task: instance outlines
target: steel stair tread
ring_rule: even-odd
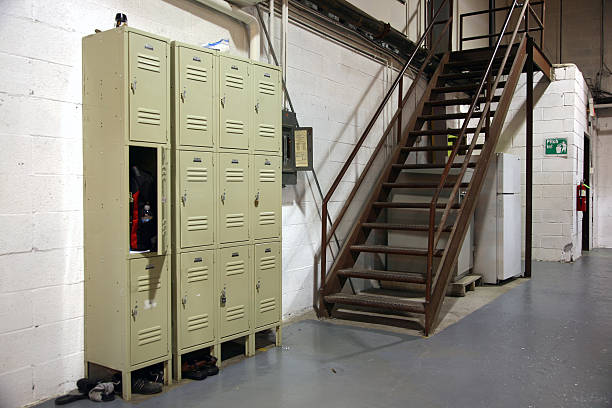
[[[459,135],[462,129],[454,128],[449,128],[445,129],[431,129],[410,131],[409,134],[412,136],[416,136],[439,135]],[[466,128],[466,134],[474,134],[477,128]],[[488,128],[483,127],[481,130],[481,134],[487,133]]]
[[[446,146],[420,146],[402,147],[401,150],[410,152],[417,151],[449,151],[454,149],[454,145],[448,145]],[[485,146],[482,144],[475,144],[475,150],[480,150]],[[469,146],[464,144],[459,147],[459,150],[467,150]]]
[[[441,93],[462,92],[475,91],[479,89],[480,84],[477,83],[475,84],[457,85],[451,86],[435,87],[431,89],[431,93]],[[504,88],[506,81],[500,81],[497,86],[499,88]]]
[[[442,169],[446,167],[446,164],[427,163],[421,164],[398,164],[396,163],[391,166],[397,169],[405,169],[403,170],[412,169]],[[450,168],[462,168],[462,163],[452,163]],[[466,167],[475,167],[476,163],[471,161]]]
[[[341,276],[365,279],[371,279],[385,281],[412,283],[426,283],[426,277],[424,274],[405,272],[365,269],[340,269],[337,273]]]
[[[370,307],[374,308],[394,310],[421,314],[425,313],[425,306],[424,302],[416,300],[412,300],[401,298],[396,298],[388,296],[365,295],[363,294],[354,295],[348,294],[337,293],[335,294],[325,296],[324,299],[327,303]]]
[[[422,188],[426,189],[433,188],[437,188],[440,183],[405,183],[401,182],[397,183],[389,182],[385,182],[387,183],[383,183],[383,188],[395,188],[400,189],[404,188],[408,189],[413,188]],[[455,183],[449,182],[450,183],[445,183],[444,188],[450,188],[454,187]],[[465,188],[469,187],[469,183],[461,183],[460,187]]]
[[[439,78],[443,80],[452,80],[469,78],[476,79],[481,79],[484,74],[485,74],[485,70],[469,70],[469,72],[455,72],[443,73],[439,75]],[[511,69],[508,67],[506,67],[502,75],[507,75]],[[494,71],[491,75],[497,75],[498,71]],[[468,71],[467,69],[463,71]]]
[[[460,112],[460,113],[437,114],[427,115],[420,115],[418,120],[429,121],[440,121],[444,120],[463,119],[467,118],[467,113]],[[490,111],[491,115],[495,115],[495,111]],[[471,118],[479,118],[479,115],[473,116]]]
[[[359,252],[384,253],[401,255],[418,256],[427,256],[428,252],[426,249],[419,249],[398,247],[394,247],[383,245],[367,245],[351,245],[350,248],[352,251]],[[432,254],[436,257],[441,257],[443,252],[440,248]]]
[[[409,224],[389,223],[362,223],[362,227],[366,228],[377,229],[395,230],[412,231],[428,231],[430,226],[426,225],[413,225]],[[449,232],[452,230],[452,226],[449,225],[443,229],[443,232]],[[433,227],[437,230],[438,226]]]
[[[375,207],[382,208],[415,209],[430,209],[430,203],[428,202],[419,203],[401,202],[374,202],[373,205]],[[446,209],[446,203],[436,203],[436,209]],[[450,209],[460,209],[460,204],[452,204]]]
[[[433,106],[446,106],[465,105],[469,105],[473,102],[473,98],[453,98],[455,99],[436,100],[432,100],[425,102],[426,105]],[[501,97],[500,95],[496,95],[492,98],[492,102],[496,103],[500,101]],[[485,103],[486,101],[485,97],[480,97],[477,103]]]

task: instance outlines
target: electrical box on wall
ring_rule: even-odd
[[[298,127],[296,116],[294,112],[284,110],[282,115],[283,121],[282,127],[283,151],[283,167],[282,180],[283,186],[297,184],[297,171],[313,171],[313,165],[312,127]]]

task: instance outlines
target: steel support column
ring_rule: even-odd
[[[525,224],[525,277],[531,277],[532,267],[532,206],[533,184],[533,74],[534,70],[533,55],[533,39],[528,36],[527,47],[527,52],[526,71],[527,75],[526,82],[526,172],[526,201]]]

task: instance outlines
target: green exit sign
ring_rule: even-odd
[[[567,155],[568,151],[568,147],[567,138],[547,138],[545,141],[545,155]]]

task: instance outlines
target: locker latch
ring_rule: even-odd
[[[187,295],[184,295],[181,300],[181,302],[183,305],[184,306],[186,305],[187,301]]]
[[[181,198],[181,200],[184,207],[186,205],[187,197],[187,192],[184,192],[184,193]]]
[[[130,87],[133,93],[135,93],[136,87],[136,83],[137,81],[135,80],[131,82]]]
[[[260,197],[260,192],[258,191],[255,197],[255,206],[258,206],[259,201]]]
[[[131,314],[134,319],[135,320],[138,313],[138,308],[137,310],[138,306],[136,305],[135,305],[131,312]]]
[[[221,195],[221,200],[223,204],[224,204],[226,197],[226,192],[222,192],[224,193]]]
[[[260,105],[258,101],[255,106],[255,109],[256,113],[259,113],[259,105]]]
[[[220,301],[221,305],[225,305],[227,300],[226,293],[226,289],[224,288],[221,293]]]
[[[182,102],[185,102],[186,94],[186,89],[184,89],[181,93],[181,98]]]
[[[256,285],[257,292],[258,290],[259,292],[259,290],[261,286],[261,282],[259,280]]]
[[[221,99],[221,103],[223,107],[225,107],[226,99],[226,98],[224,95]]]

